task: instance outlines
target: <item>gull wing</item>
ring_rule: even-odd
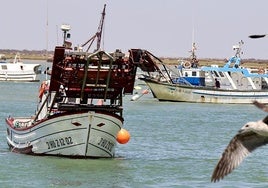
[[[262,121],[268,126],[268,116],[266,116]]]
[[[243,160],[246,157],[255,149],[268,143],[268,137],[262,136],[257,134],[253,132],[245,132],[243,133],[239,133],[234,137],[232,139],[229,144],[226,148],[222,155],[222,156],[215,168],[213,173],[211,179],[212,182],[216,182],[223,178],[234,170]]]

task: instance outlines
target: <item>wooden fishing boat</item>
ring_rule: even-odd
[[[119,49],[112,53],[108,53],[99,49],[93,53],[81,51],[81,48],[76,48],[72,50],[70,43],[66,41],[69,35],[70,26],[64,25],[62,29],[64,33],[64,45],[55,48],[50,80],[43,81],[39,93],[40,101],[36,113],[31,117],[9,117],[6,119],[7,137],[7,143],[13,152],[36,155],[49,155],[75,157],[98,157],[110,158],[115,156],[115,150],[118,132],[122,129],[124,120],[123,115],[123,96],[126,94],[132,94],[135,80],[137,65],[135,66],[132,49],[128,58]],[[100,37],[101,30],[99,30],[95,36]],[[102,15],[102,22],[105,14],[105,6]],[[100,43],[98,39],[98,48]]]

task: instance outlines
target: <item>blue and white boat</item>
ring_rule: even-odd
[[[267,70],[261,68],[259,69],[252,69],[241,66],[241,57],[240,59],[242,41],[237,45],[233,46],[233,48],[236,52],[234,56],[230,58],[226,64],[222,67],[215,65],[199,67],[184,63],[179,65],[177,73],[178,77],[172,77],[169,73],[169,68],[158,58],[145,51],[142,52],[151,57],[150,66],[158,68],[151,69],[156,71],[152,72],[148,72],[148,76],[141,78],[146,83],[153,93],[156,98],[160,101],[192,102],[197,103],[226,103],[241,104],[252,103],[253,100],[257,100],[262,103],[268,103],[268,77]],[[216,87],[215,83],[216,79],[220,83],[220,87]]]

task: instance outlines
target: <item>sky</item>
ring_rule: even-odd
[[[268,59],[268,37],[259,39],[250,39],[248,36],[252,34],[264,34],[268,33],[268,27],[267,23],[268,17],[268,0],[262,0],[253,1],[247,0],[226,0],[222,1],[212,0],[2,0],[0,15],[1,19],[0,40],[0,49],[35,50],[44,50],[42,49],[54,50],[55,45],[62,45],[62,33],[59,27],[63,24],[71,24],[71,41],[75,47],[84,43],[96,33],[100,20],[104,4],[106,4],[106,12],[102,48],[110,53],[116,49],[120,49],[126,53],[128,49],[135,48],[140,48],[145,49],[159,57],[189,57],[191,48],[192,42],[196,42],[197,50],[196,55],[200,58],[228,58],[235,53],[232,47],[240,41],[244,41],[242,48],[243,53],[242,58],[264,59]]]

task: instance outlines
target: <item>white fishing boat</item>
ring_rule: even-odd
[[[123,96],[126,94],[132,94],[133,90],[136,73],[136,66],[133,61],[132,51],[128,59],[123,53],[118,50],[114,53],[108,53],[99,49],[94,54],[87,51],[77,50],[72,50],[70,44],[66,46],[66,40],[70,35],[69,33],[70,27],[65,24],[62,28],[64,35],[64,45],[55,48],[50,80],[42,82],[39,93],[40,102],[36,112],[32,117],[20,118],[22,117],[9,117],[6,119],[7,137],[7,143],[13,152],[36,155],[49,155],[75,157],[79,157],[110,158],[115,156],[115,149],[117,141],[124,143],[128,142],[129,136],[127,136],[120,141],[118,135],[122,129],[124,120],[123,115]],[[105,13],[105,5],[104,7],[101,22],[96,36],[100,38],[102,30],[102,26]],[[98,38],[98,48],[101,40]]]
[[[13,61],[11,62],[7,62],[6,60],[2,61],[0,61],[0,81],[15,81],[32,82],[39,81],[37,77],[38,73],[39,75],[41,71],[40,70],[41,65],[39,64],[33,64],[27,63],[27,64],[22,62],[19,54],[16,54],[16,55]]]
[[[178,68],[177,77],[172,77],[169,73],[169,67],[165,65],[162,61],[145,50],[141,52],[140,58],[145,55],[150,57],[149,66],[154,67],[153,71],[148,71],[148,75],[140,79],[146,82],[146,83],[156,98],[160,101],[192,102],[197,103],[230,103],[239,104],[252,103],[253,99],[264,103],[268,103],[268,92],[267,88],[268,84],[268,75],[266,69],[252,69],[241,66],[241,60],[240,56],[242,41],[238,45],[234,46],[235,54],[222,68],[216,65],[200,67],[182,66]],[[221,87],[214,85],[215,81],[219,82]],[[210,84],[207,84],[209,80]],[[214,84],[211,84],[212,80]]]

